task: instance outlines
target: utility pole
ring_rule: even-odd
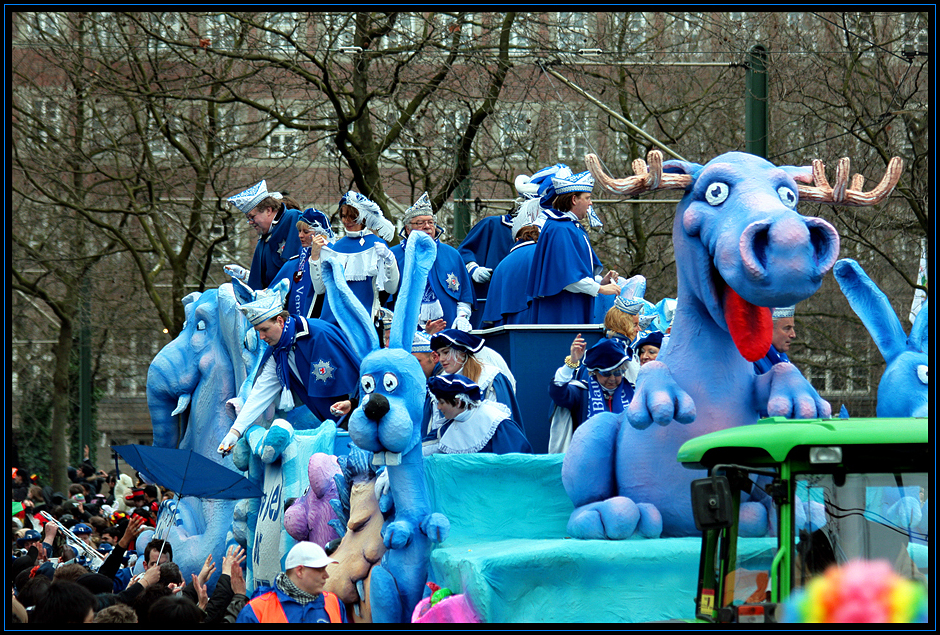
[[[454,239],[458,244],[463,241],[470,229],[470,214],[469,199],[471,191],[471,180],[469,176],[463,179],[454,191]]]
[[[767,58],[767,50],[761,45],[756,45],[750,48],[746,76],[745,115],[745,152],[765,158],[769,155],[767,147],[768,131],[768,98],[766,62]]]
[[[78,445],[79,459],[72,458],[72,462],[77,465],[81,460],[85,445],[91,446],[93,442],[91,438],[92,426],[91,356],[90,331],[90,305],[89,298],[91,286],[87,275],[82,280],[82,289],[80,302],[78,343],[79,355],[79,424]]]

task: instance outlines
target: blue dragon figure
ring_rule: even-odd
[[[624,197],[659,189],[683,189],[672,230],[678,280],[677,303],[670,336],[656,360],[641,367],[633,400],[624,414],[601,413],[588,420],[575,432],[563,464],[562,481],[575,507],[567,528],[572,537],[612,539],[698,535],[690,511],[690,482],[697,474],[676,462],[677,449],[688,439],[720,429],[755,423],[763,406],[771,416],[795,418],[830,418],[831,408],[792,363],[777,364],[767,374],[756,376],[752,363],[766,354],[772,341],[771,307],[792,305],[813,295],[838,257],[840,239],[835,229],[822,219],[800,215],[795,209],[800,199],[840,205],[872,205],[884,199],[896,186],[903,164],[893,158],[882,181],[871,192],[860,192],[862,181],[857,174],[848,186],[848,159],[841,160],[833,187],[826,181],[824,164],[815,160],[812,167],[779,167],[757,156],[736,152],[720,155],[703,166],[683,161],[663,162],[659,151],[652,151],[647,162],[637,159],[633,165],[635,176],[615,180],[604,173],[596,156],[586,156],[588,167],[603,187]],[[742,506],[742,535],[764,535],[773,529],[767,501],[746,499]]]
[[[420,302],[436,252],[435,242],[423,232],[415,232],[407,243],[401,288],[396,305],[388,348],[380,348],[372,321],[348,288],[341,268],[328,259],[324,263],[324,280],[330,300],[341,326],[363,359],[360,369],[360,403],[350,416],[349,435],[357,447],[373,453],[373,465],[385,465],[395,514],[383,525],[382,536],[386,550],[379,565],[373,567],[369,592],[373,623],[407,623],[425,590],[431,543],[446,540],[450,524],[444,515],[431,512],[425,480],[420,429],[421,416],[426,388],[426,378],[417,359],[410,353],[412,340],[417,327]]]

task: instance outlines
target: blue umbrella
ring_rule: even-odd
[[[189,450],[163,447],[138,445],[111,446],[131,466],[141,473],[148,480],[177,493],[178,497],[187,496],[212,499],[237,499],[259,497],[264,493],[259,487],[238,473],[221,465],[202,455]]]

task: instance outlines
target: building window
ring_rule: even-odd
[[[496,138],[499,145],[498,152],[511,161],[524,161],[528,154],[528,150],[533,147],[531,117],[530,113],[523,111],[501,113],[495,118],[498,132]]]
[[[288,41],[287,37],[300,45],[303,41],[303,23],[301,14],[291,12],[287,13],[272,13],[268,15],[265,25],[269,30],[264,31],[265,44],[276,51],[290,51],[294,46]]]
[[[210,47],[222,50],[230,50],[236,48],[237,37],[242,28],[241,23],[237,18],[226,14],[218,13],[220,14],[210,14],[205,17],[205,33],[208,38]]]
[[[642,12],[609,12],[606,16],[606,27],[607,37],[601,48],[607,48],[619,51],[632,51],[637,49],[645,42],[646,32],[646,14]]]
[[[268,154],[269,158],[277,158],[293,156],[298,151],[298,131],[279,124],[270,134],[268,138]]]
[[[65,15],[60,13],[45,13],[32,12],[20,14],[19,25],[20,29],[19,33],[20,37],[28,41],[48,41],[49,39],[60,38],[64,35],[66,24]]]
[[[34,98],[32,102],[32,112],[34,119],[34,125],[37,132],[37,141],[44,142],[48,142],[55,139],[59,136],[61,123],[61,111],[59,105],[50,97],[43,96]]]
[[[151,54],[157,54],[165,52],[170,48],[167,42],[185,41],[189,40],[186,24],[183,16],[177,13],[150,13],[144,15],[149,33],[145,35],[148,48]]]
[[[557,153],[559,161],[573,162],[577,165],[581,164],[585,155],[589,150],[590,146],[589,140],[590,120],[586,115],[578,113],[565,113],[560,116],[557,132]]]
[[[511,29],[510,40],[510,54],[518,56],[523,55],[530,54],[535,47],[538,33],[538,24],[528,19],[528,14],[520,13],[513,22]]]
[[[421,14],[409,13],[400,13],[397,18],[394,27],[384,37],[381,46],[385,49],[404,49],[409,50],[414,49],[416,44],[421,41],[424,35],[424,19]]]
[[[557,47],[561,52],[574,53],[581,49],[589,46],[588,29],[588,14],[579,12],[557,12],[556,41]]]
[[[322,14],[326,48],[333,49],[344,47],[354,46],[356,28],[355,19],[355,13],[327,13]]]

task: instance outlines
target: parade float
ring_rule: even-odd
[[[380,348],[370,319],[355,303],[342,275],[327,264],[325,279],[333,306],[345,312],[341,324],[362,358],[359,405],[351,416],[348,433],[298,410],[269,412],[240,439],[232,456],[220,456],[215,449],[249,390],[264,346],[239,312],[231,285],[187,297],[184,331],[155,358],[147,383],[156,446],[186,447],[244,475],[264,491],[261,497],[233,502],[183,497],[160,517],[184,575],[198,570],[209,552],[220,562],[227,546],[236,542],[247,549],[249,592],[281,570],[284,557],[297,539],[331,541],[336,559],[329,586],[346,603],[353,621],[620,622],[723,618],[735,601],[735,584],[711,558],[726,562],[727,550],[709,537],[733,542],[731,566],[747,563],[746,583],[757,601],[768,601],[757,589],[790,590],[780,571],[792,570],[794,556],[780,556],[779,540],[793,546],[794,516],[813,531],[829,526],[828,500],[794,491],[787,455],[753,463],[753,457],[690,451],[696,441],[728,433],[747,440],[763,407],[776,419],[760,426],[825,429],[830,407],[791,363],[757,377],[751,367],[770,347],[770,307],[792,305],[811,296],[838,259],[839,234],[822,219],[801,216],[795,209],[800,199],[843,205],[872,205],[885,198],[896,184],[902,165],[893,159],[880,185],[864,193],[843,159],[832,187],[820,162],[811,167],[779,167],[752,155],[730,152],[703,165],[668,161],[655,152],[634,164],[634,176],[616,180],[602,173],[595,158],[586,159],[602,187],[626,197],[666,188],[684,191],[672,230],[680,283],[671,336],[657,360],[642,367],[628,412],[595,415],[576,430],[567,454],[420,456],[420,421],[424,376],[410,352],[423,282],[435,252],[431,239],[408,241],[400,299],[388,348]],[[550,411],[544,391],[553,369],[527,362],[525,351],[544,351],[576,332],[591,332],[585,325],[514,326],[487,332],[488,343],[505,357],[519,385],[534,391],[518,395],[535,422]],[[883,512],[884,524],[927,536],[926,515],[905,489],[903,496],[858,502],[865,513]],[[729,478],[725,464],[733,459],[751,466],[713,496],[693,495],[694,487],[711,470],[711,482]],[[905,345],[919,354],[926,394],[926,313]],[[910,540],[916,567],[926,567],[926,545]],[[713,502],[723,510],[709,522],[700,510]],[[777,571],[771,587],[750,572]],[[898,416],[923,416],[918,409]]]

